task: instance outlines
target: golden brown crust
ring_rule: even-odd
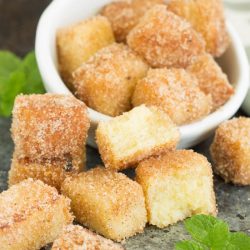
[[[199,180],[204,177],[209,180],[205,188],[208,189],[203,191],[209,204],[210,208],[207,207],[202,209],[192,210],[192,202],[185,205],[184,201],[177,200],[177,202],[182,202],[183,209],[186,205],[190,207],[190,215],[193,214],[202,213],[216,215],[217,211],[215,196],[213,188],[213,175],[211,166],[205,157],[191,150],[179,150],[177,151],[170,151],[158,157],[152,157],[138,164],[136,171],[136,180],[143,188],[146,201],[146,206],[148,213],[148,217],[149,223],[162,227],[169,225],[169,223],[165,223],[161,221],[156,222],[153,218],[154,210],[156,207],[153,203],[160,199],[152,197],[152,190],[158,188],[159,183],[169,183],[169,188],[174,190],[176,185],[183,185],[181,182],[191,180],[189,181]],[[183,199],[186,199],[186,196],[192,197],[196,199],[195,189],[193,188],[192,193],[185,193]],[[176,196],[174,195],[167,201],[171,204]],[[176,223],[178,221],[173,221],[170,224]],[[175,213],[179,209],[177,205]],[[160,214],[163,212],[159,211],[155,212]],[[168,211],[170,215],[174,211]],[[174,182],[179,179],[180,177],[180,182]],[[199,184],[196,188],[200,189]],[[205,198],[200,197],[202,201]],[[185,186],[183,191],[186,192]],[[175,210],[175,206],[171,208]],[[158,192],[156,195],[160,195]]]
[[[132,99],[132,103],[134,106],[138,106],[142,104],[157,106],[167,113],[172,120],[178,125],[186,124],[194,121],[200,119],[210,113],[212,106],[211,96],[204,94],[200,89],[198,85],[197,79],[183,69],[153,69],[149,70],[147,76],[138,82]]]
[[[228,33],[226,29],[225,19],[222,0],[186,0],[170,0],[168,4],[168,9],[178,15],[184,18],[191,23],[194,28],[195,29],[202,34],[203,37],[206,42],[206,50],[214,56],[218,57],[222,55],[228,47],[230,42]]]
[[[197,57],[193,62],[187,69],[190,73],[194,75],[198,80],[200,89],[205,93],[212,96],[213,104],[213,110],[217,109],[227,102],[234,93],[234,87],[229,83],[226,73],[225,75],[220,67],[215,61],[211,55],[206,53]]]
[[[71,95],[43,94],[45,95],[20,95],[16,98],[13,111],[12,135],[15,145],[15,154],[18,159],[28,158],[34,161],[44,163],[45,160],[49,161],[55,159],[66,160],[70,160],[78,162],[82,162],[84,155],[84,149],[88,131],[90,124],[87,114],[87,108],[85,104]]]
[[[82,100],[90,107],[101,113],[112,116],[116,116],[122,114],[122,113],[131,109],[131,98],[137,81],[145,76],[148,69],[147,64],[129,48],[125,45],[115,43],[104,48],[99,51],[85,63],[73,73],[74,83],[73,83],[76,90],[77,97]]]
[[[9,177],[8,182],[9,186],[16,184],[28,178],[32,178],[36,180],[40,180],[49,185],[55,187],[59,192],[61,187],[62,183],[66,177],[76,174],[82,171],[85,167],[85,159],[83,159],[79,162],[80,161],[75,161],[55,159],[47,161],[42,162],[35,162],[30,160],[26,158],[22,159],[17,159],[14,152],[11,167],[8,174]],[[86,158],[85,153],[84,154],[84,158]]]
[[[72,72],[77,68],[84,62],[90,58],[95,52],[104,47],[114,42],[114,37],[110,22],[109,23],[108,19],[102,16],[95,16],[80,22],[67,27],[62,28],[58,30],[56,39],[59,68],[62,77],[66,84],[73,90],[72,81]]]
[[[137,183],[131,180],[123,174],[110,170],[98,167],[87,172],[81,173],[78,176],[67,178],[62,185],[62,193],[67,196],[72,200],[72,209],[76,217],[77,221],[83,224],[108,238],[119,241],[143,231],[146,221],[146,213],[143,194],[141,186]]]
[[[31,179],[27,179],[5,191],[0,194],[0,245],[2,249],[9,250],[32,249],[40,249],[40,248],[56,239],[66,225],[72,223],[73,217],[70,211],[70,200],[57,193],[56,189],[49,186],[39,181],[35,181]]]
[[[51,250],[76,250],[82,248],[88,250],[120,250],[125,249],[120,245],[115,243],[110,240],[106,239],[105,238],[90,231],[80,226],[76,225],[67,225],[69,226],[65,227],[62,233],[59,238],[54,241],[53,245]]]
[[[210,152],[213,160],[213,165],[215,172],[221,176],[226,182],[231,182],[235,184],[242,185],[250,185],[250,147],[249,143],[250,133],[250,118],[240,117],[227,121],[220,125],[216,131],[214,140],[210,148]]]
[[[108,4],[101,10],[101,14],[108,18],[111,23],[116,39],[116,41],[121,42],[125,42],[127,36],[129,32],[139,21],[146,11],[156,4],[163,4],[165,0],[144,0],[142,5],[141,0],[119,0],[121,1],[116,1]]]
[[[179,139],[179,132],[176,126],[164,112],[155,107],[150,107],[148,108],[143,105],[132,110],[132,111],[125,113],[121,116],[117,117],[110,121],[99,123],[96,133],[96,140],[101,156],[106,168],[121,170],[131,167],[135,167],[139,162],[151,156],[159,155],[169,150],[175,149]],[[170,135],[165,137],[161,135],[161,141],[156,141],[149,146],[144,146],[151,138],[156,137],[159,139],[158,133],[164,130]],[[137,123],[141,123],[141,127],[136,130],[132,125]],[[126,127],[126,130],[119,130],[119,126]],[[114,137],[119,137],[119,140],[113,141]],[[140,134],[144,137],[136,137],[136,134]],[[121,145],[123,145],[121,150],[116,149]],[[141,113],[141,119],[136,120]],[[151,121],[154,121],[153,125]],[[131,152],[131,146],[133,149]]]
[[[167,10],[166,5],[156,5],[146,12],[146,13],[137,25],[132,29],[127,38],[128,45],[140,55],[145,58],[148,63],[153,67],[187,67],[192,62],[193,58],[205,50],[205,43],[201,36],[194,30],[190,24],[178,16]]]

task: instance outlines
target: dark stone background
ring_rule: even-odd
[[[34,48],[34,42],[36,26],[39,18],[43,10],[50,2],[49,0],[0,0],[0,49],[8,49],[23,57],[26,53]],[[225,184],[219,177],[215,177],[215,187],[219,212],[219,216],[229,223],[231,229],[236,231],[240,230],[250,234],[250,187],[237,187],[230,184]],[[155,227],[149,226],[145,229],[145,233],[131,238],[125,242],[126,249],[173,249],[174,243],[179,240],[187,238],[181,222],[176,225],[160,230]],[[11,118],[0,118],[0,191],[7,189],[7,172],[10,165],[10,161],[13,150],[13,144],[10,135],[9,130],[11,122]],[[101,163],[98,152],[94,149],[88,147],[87,152],[88,158],[87,167],[92,167],[97,164]],[[194,148],[195,150],[208,156],[208,149],[211,139]]]

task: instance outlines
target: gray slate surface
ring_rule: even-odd
[[[229,223],[231,230],[238,231],[242,231],[248,233],[250,236],[250,187],[239,187],[224,183],[219,177],[215,177],[215,185],[218,207],[219,213],[219,217],[223,219]],[[152,226],[147,226],[144,233],[131,238],[126,241],[125,246],[127,250],[137,250],[141,249],[150,250],[169,250],[174,249],[174,244],[178,241],[188,237],[183,227],[183,223],[177,223],[179,224],[163,229],[158,229]],[[7,188],[7,172],[10,165],[10,161],[13,150],[13,144],[11,139],[9,129],[11,120],[9,119],[0,118],[0,187],[1,191]],[[88,146],[87,151],[87,167],[90,168],[98,164],[102,164],[98,153],[98,151]],[[210,142],[209,140],[195,148],[195,150],[206,155]],[[126,173],[132,177],[133,175],[133,170],[131,170]]]

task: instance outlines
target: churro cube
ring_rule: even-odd
[[[201,33],[206,42],[206,50],[213,55],[217,57],[221,56],[225,51],[228,47],[230,40],[226,28],[225,19],[222,0],[187,0],[170,0],[168,3],[168,9],[178,15],[184,18],[191,23],[195,30]]]
[[[76,91],[76,95],[90,107],[106,115],[115,116],[122,114],[122,113],[131,109],[131,98],[137,81],[145,76],[148,69],[147,64],[129,48],[123,44],[117,44],[115,43],[102,49],[98,52],[73,73],[74,83]]]
[[[134,166],[140,161],[153,155],[158,155],[168,150],[175,149],[179,140],[179,133],[178,129],[166,113],[155,107],[147,107],[142,105],[126,113],[107,122],[103,122],[99,123],[96,133],[97,144],[103,161],[105,163],[105,167],[118,170],[126,169],[126,168]]]
[[[83,167],[85,163],[85,158],[84,162],[80,162],[73,163],[70,161],[65,159],[63,160],[57,159],[49,160],[42,162],[34,162],[26,158],[22,159],[17,159],[14,153],[10,170],[9,171],[9,178],[8,182],[10,186],[18,183],[28,178],[38,179],[49,185],[54,187],[58,190],[60,190],[61,185],[64,180],[67,176],[73,175],[83,170]]]
[[[33,161],[43,163],[47,160],[59,159],[68,161],[72,163],[74,169],[78,169],[84,158],[86,138],[89,125],[89,120],[87,116],[87,109],[85,104],[74,97],[70,95],[45,94],[43,95],[21,95],[16,98],[13,111],[12,135],[15,145],[15,154],[18,159],[27,158]]]
[[[58,30],[56,40],[57,46],[57,50],[59,66],[59,70],[65,82],[72,88],[72,73],[84,62],[91,56],[100,49],[114,42],[114,35],[112,30],[111,25],[107,18],[102,16],[95,16],[72,25],[67,27],[62,28]]]
[[[249,145],[250,137],[250,118],[240,117],[225,122],[220,125],[216,131],[214,140],[210,148],[210,152],[212,157],[214,170],[219,175],[227,182],[231,182],[235,184],[242,185],[250,185],[250,143]]]
[[[134,181],[130,179],[124,174],[98,167],[86,172],[81,173],[74,177],[67,178],[62,185],[62,193],[71,199],[72,209],[77,221],[108,238],[119,241],[134,235],[137,233],[142,232],[146,223],[146,215],[145,202],[142,189],[140,185]]]
[[[232,85],[230,85],[227,76],[223,72],[219,65],[216,62],[210,54],[204,53],[196,58],[190,65],[187,69],[189,73],[193,74],[198,80],[200,89],[205,93],[212,95],[213,106],[213,110],[217,109],[225,103],[231,97],[234,92]]]
[[[205,43],[201,35],[194,30],[190,24],[183,19],[168,10],[165,5],[156,5],[146,12],[146,13],[140,20],[138,24],[131,30],[127,37],[127,44],[140,55],[145,58],[148,63],[153,67],[159,68],[160,67],[180,67],[182,68],[187,66],[191,63],[193,58],[205,50]]]
[[[75,250],[79,249],[90,250],[123,250],[124,248],[119,244],[113,242],[84,228],[80,226],[76,225],[69,225],[64,228],[64,229],[62,233],[59,238],[54,241],[53,245],[51,250]]]
[[[136,170],[136,179],[143,188],[148,216],[149,223],[158,227],[162,228],[175,223],[196,214],[207,214],[216,215],[217,211],[216,206],[215,196],[213,188],[213,178],[211,166],[205,157],[190,150],[170,151],[156,158],[151,158],[140,163]]]
[[[101,14],[107,17],[111,23],[114,34],[116,38],[116,41],[121,42],[125,42],[127,36],[129,32],[139,21],[146,11],[156,4],[160,4],[164,3],[164,0],[144,0],[142,4],[142,0],[121,0],[119,1],[115,1],[108,4],[101,10]]]
[[[58,194],[55,188],[49,186],[40,181],[36,181],[31,179],[27,179],[5,191],[0,194],[0,243],[1,249],[8,250],[18,250],[23,249],[36,250],[55,240],[61,233],[64,226],[72,223],[73,217],[70,211],[70,200],[61,195]]]
[[[138,106],[142,104],[150,105],[154,105],[160,108],[169,115],[170,118],[178,125],[186,124],[200,119],[210,113],[212,106],[211,96],[203,93],[200,89],[198,85],[197,79],[183,69],[177,69],[175,68],[169,69],[163,68],[165,69],[150,69],[146,77],[139,81],[134,92],[132,102],[134,106]]]

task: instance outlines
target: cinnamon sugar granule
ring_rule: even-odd
[[[108,4],[101,10],[101,14],[108,18],[111,23],[116,39],[117,42],[124,42],[126,41],[126,37],[131,29],[137,24],[146,11],[156,4],[163,4],[165,0],[144,0],[142,4],[142,0],[121,0],[119,1],[115,1]]]
[[[112,116],[117,116],[130,109],[131,109],[131,98],[137,81],[145,76],[148,69],[147,64],[127,46],[123,44],[117,44],[115,43],[104,48],[99,51],[78,69],[73,74],[75,88],[77,97],[85,102],[90,107],[102,113]]]
[[[143,231],[146,221],[146,213],[143,194],[140,185],[130,179],[124,174],[98,167],[86,172],[81,173],[76,176],[67,178],[62,185],[62,193],[72,200],[72,209],[77,221],[108,238],[118,241],[122,240]]]
[[[219,57],[225,52],[229,45],[230,41],[226,26],[223,4],[223,0],[182,0],[169,0],[168,3],[168,10],[173,12],[177,15],[184,18],[191,23],[194,29],[202,35],[206,43],[206,50],[214,56]]]
[[[76,250],[82,248],[88,250],[120,250],[125,249],[119,244],[117,244],[111,241],[84,228],[80,226],[74,225],[67,225],[69,226],[65,227],[63,232],[58,239],[57,238],[54,242],[51,250]]]
[[[200,34],[195,31],[190,24],[183,19],[169,11],[165,5],[156,5],[146,12],[146,13],[135,27],[129,32],[127,39],[128,45],[140,55],[145,58],[148,63],[153,67],[187,67],[192,62],[193,58],[205,50],[205,43]]]
[[[214,169],[216,173],[220,175],[226,182],[231,182],[235,184],[242,185],[250,185],[250,119],[245,117],[240,117],[225,122],[220,125],[216,131],[214,140],[210,148],[210,152],[212,157]]]
[[[166,112],[173,121],[178,125],[186,124],[194,121],[200,119],[210,113],[212,106],[211,96],[203,93],[200,89],[196,78],[183,69],[174,69],[176,68],[169,69],[165,68],[163,69],[151,69],[145,78],[139,81],[134,92],[132,100],[133,105],[136,106],[143,104],[150,106],[156,106]]]
[[[5,191],[0,194],[0,245],[2,249],[7,250],[30,249],[38,249],[51,242],[57,238],[62,231],[65,225],[72,223],[73,218],[70,212],[70,200],[61,195],[59,195],[55,188],[49,186],[40,181],[35,181],[31,179],[27,179]]]
[[[17,158],[28,158],[38,162],[44,162],[45,159],[50,160],[57,158],[64,160],[69,158],[79,162],[84,158],[84,149],[87,136],[87,132],[89,127],[89,120],[87,116],[87,109],[85,104],[70,95],[45,94],[43,95],[20,95],[16,98],[13,110],[13,120],[11,129],[13,138],[15,145],[15,154]]]

